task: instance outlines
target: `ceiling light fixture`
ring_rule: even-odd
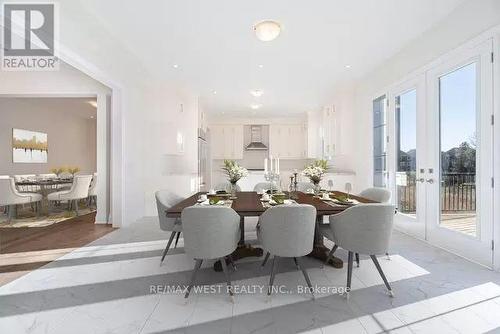
[[[213,94],[216,95],[217,93],[217,91],[213,91]]]
[[[281,31],[281,27],[279,23],[275,21],[269,20],[266,20],[259,22],[254,25],[254,31],[258,39],[265,42],[271,41],[275,39],[279,36]]]
[[[173,64],[172,67],[176,69],[180,66],[177,64]]]
[[[263,64],[259,64],[258,66],[259,68],[263,68],[265,66]]]
[[[88,103],[88,105],[89,103],[92,107],[97,108],[97,101],[95,100],[89,100]]]
[[[350,69],[351,67],[351,65],[345,65],[346,70],[347,69]]]
[[[255,110],[260,109],[262,105],[260,104],[253,104],[249,107],[251,107],[251,109]]]
[[[251,95],[255,97],[261,97],[263,94],[264,93],[263,90],[258,89],[250,91]]]

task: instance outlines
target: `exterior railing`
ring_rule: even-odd
[[[441,212],[474,212],[476,209],[476,175],[473,173],[443,173],[441,177]],[[407,172],[405,185],[397,185],[398,199],[398,208],[400,212],[407,213],[414,213],[416,210],[416,177],[415,172]]]

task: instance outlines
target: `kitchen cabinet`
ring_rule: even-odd
[[[215,159],[235,159],[233,160],[243,159],[243,125],[210,125],[211,137],[211,142],[212,158]]]
[[[328,159],[339,154],[339,133],[337,125],[337,115],[335,111],[335,106],[325,107],[319,112],[312,112],[308,114],[307,135],[307,157],[311,159],[320,159],[324,158]]]
[[[274,124],[270,126],[270,155],[284,159],[301,159],[306,158],[306,126],[299,124],[288,124],[284,125]]]

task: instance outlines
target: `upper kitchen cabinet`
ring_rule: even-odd
[[[243,125],[210,125],[212,158],[215,159],[243,159]]]
[[[284,159],[302,159],[306,157],[306,127],[300,124],[274,125],[270,125],[270,155]]]
[[[338,142],[337,137],[337,119],[334,105],[330,107],[323,107],[322,123],[323,131],[323,157],[328,159],[336,155]]]
[[[320,159],[324,158],[328,159],[338,154],[338,146],[339,142],[338,138],[337,117],[334,106],[329,107],[325,107],[319,112],[312,112],[308,113],[307,136],[307,157],[311,159]]]

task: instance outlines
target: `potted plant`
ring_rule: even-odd
[[[72,168],[68,168],[68,172],[72,175],[73,179],[76,173],[77,174],[80,170],[80,168],[78,167],[70,167]]]
[[[313,163],[309,165],[302,171],[302,175],[306,176],[310,181],[310,182],[314,184],[314,190],[316,195],[320,194],[321,188],[320,183],[324,175],[328,169],[328,162],[325,160],[318,160],[313,162]]]
[[[224,165],[222,169],[225,173],[226,174],[231,185],[231,199],[235,199],[236,197],[236,185],[239,180],[243,177],[247,177],[248,173],[247,169],[238,165],[234,160],[224,160]]]
[[[57,178],[59,178],[61,174],[65,172],[66,170],[65,168],[61,167],[56,167],[58,168],[53,168],[52,167],[51,172],[57,176]]]

